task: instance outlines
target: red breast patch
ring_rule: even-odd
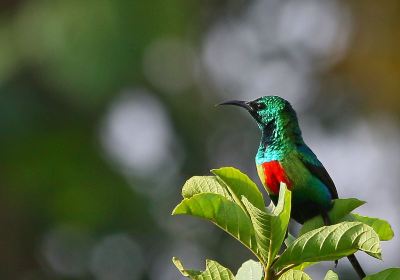
[[[282,182],[286,184],[289,190],[290,188],[291,190],[291,183],[286,175],[285,171],[282,167],[280,163],[277,161],[269,161],[271,162],[266,162],[262,164],[262,168],[264,173],[264,183],[267,188],[274,194],[277,195],[279,194],[279,189],[281,181]]]

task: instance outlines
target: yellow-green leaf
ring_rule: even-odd
[[[221,167],[223,168],[215,169],[210,171],[217,176],[226,186],[232,197],[236,200],[238,204],[241,204],[241,197],[243,196],[255,206],[260,209],[265,209],[265,203],[262,195],[256,184],[245,174],[239,170],[235,168],[231,167]]]
[[[338,275],[334,272],[331,270],[329,270],[326,275],[324,279],[325,280],[339,280]]]
[[[182,262],[178,258],[174,257],[172,260],[175,265],[183,276],[187,277],[193,280],[235,280],[234,276],[230,270],[224,267],[215,261],[210,260],[206,260],[206,268],[203,272],[192,270],[186,270],[183,266]]]
[[[338,199],[334,200],[333,208],[329,211],[328,215],[333,225],[337,223],[342,221],[340,220],[357,208],[366,203],[355,198],[348,198],[346,199]],[[323,220],[321,216],[317,216],[304,223],[303,227],[302,227],[299,236],[314,229],[324,226]]]
[[[367,280],[395,280],[400,279],[400,268],[391,268],[384,270],[375,274],[367,276],[364,278],[362,279]]]
[[[386,241],[390,240],[394,237],[394,233],[392,229],[390,224],[386,221],[382,219],[372,217],[364,216],[355,213],[351,213],[342,220],[351,221],[358,221],[366,224],[372,227],[374,230],[378,235],[381,241]]]
[[[277,271],[289,265],[297,265],[306,262],[313,262],[335,260],[354,253],[358,250],[362,250],[370,255],[379,259],[381,258],[381,248],[378,236],[372,228],[360,222],[343,222],[330,226],[322,227],[311,231],[304,234],[295,240],[282,254],[278,260],[274,263],[273,268]]]
[[[219,194],[223,196],[229,200],[233,200],[226,187],[214,176],[194,176],[187,180],[182,189],[182,196],[185,198],[189,198],[196,194],[205,193],[212,193]]]
[[[277,279],[279,280],[311,280],[311,278],[304,272],[300,270],[295,270],[291,269],[293,270],[289,270],[283,274]]]
[[[253,260],[249,260],[242,264],[242,265],[239,269],[235,277],[236,280],[261,280],[263,276],[263,269],[261,263],[257,262]]]
[[[278,205],[273,209],[272,213],[268,213],[259,209],[252,204],[245,197],[241,198],[250,216],[254,229],[259,251],[266,266],[268,269],[277,254],[284,240],[290,218],[291,196],[291,192],[287,188],[285,184],[281,184]]]
[[[191,198],[186,198],[179,204],[176,207],[173,211],[172,215],[190,215],[206,219],[212,222],[228,233],[241,242],[253,252],[257,257],[257,245],[252,224],[250,219],[247,214],[239,205],[234,202],[229,200],[222,195],[209,193],[194,194]]]

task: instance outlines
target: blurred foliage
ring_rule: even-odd
[[[366,0],[362,4],[357,1],[348,1],[353,13],[356,30],[348,56],[339,67],[339,71],[343,71],[350,82],[359,88],[358,93],[365,102],[365,110],[370,111],[383,110],[392,112],[400,115],[400,86],[397,81],[400,73],[400,55],[398,51],[400,44],[399,34],[400,14],[400,5],[399,1],[393,0],[387,0],[381,3],[378,3],[372,0]]]
[[[0,5],[3,11],[0,21],[0,124],[1,189],[0,218],[3,225],[1,232],[0,279],[31,279],[29,275],[43,279],[46,275],[38,250],[44,234],[51,228],[66,224],[87,230],[98,237],[111,232],[126,231],[149,245],[150,240],[144,237],[158,234],[159,230],[149,212],[148,203],[144,197],[134,192],[120,174],[112,170],[105,160],[98,138],[99,122],[109,101],[123,88],[136,83],[145,83],[141,70],[143,52],[147,45],[159,36],[179,36],[191,30],[185,25],[196,12],[195,2],[173,1],[53,1],[8,1],[10,5]]]

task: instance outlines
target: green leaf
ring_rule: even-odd
[[[268,213],[259,209],[252,204],[244,197],[242,199],[252,221],[259,251],[266,267],[268,269],[278,252],[284,240],[290,217],[291,197],[291,192],[287,190],[286,184],[281,184],[278,204],[275,208],[272,213]]]
[[[247,247],[257,256],[257,245],[252,224],[250,219],[242,208],[237,204],[229,200],[221,195],[209,193],[194,194],[191,198],[186,198],[179,204],[178,204],[171,214],[176,215],[190,215],[206,219],[212,222],[231,235]]]
[[[263,276],[263,269],[261,264],[260,263],[253,260],[249,260],[242,264],[242,265],[239,269],[236,275],[235,279],[238,280],[261,280]]]
[[[345,199],[338,199],[334,200],[333,208],[328,213],[330,220],[333,224],[340,222],[342,218],[343,218],[355,209],[366,203],[366,202],[353,198],[349,198]],[[317,216],[304,223],[304,224],[300,231],[300,236],[310,231],[321,227],[325,225],[321,216]]]
[[[194,176],[187,180],[182,189],[182,196],[185,198],[189,198],[197,194],[204,193],[212,193],[219,194],[223,196],[228,199],[233,201],[233,199],[229,193],[225,185],[220,182],[215,176]]]
[[[360,215],[355,213],[350,214],[344,218],[344,220],[349,221],[356,221],[364,223],[372,227],[374,230],[378,235],[381,241],[386,241],[390,240],[394,237],[394,233],[392,229],[390,224],[386,221],[378,218],[376,218],[365,216]]]
[[[319,262],[304,262],[300,264],[292,268],[296,270],[300,270],[304,271],[307,268],[318,263]]]
[[[303,262],[311,262],[335,260],[354,253],[358,250],[361,250],[376,258],[381,259],[381,250],[378,236],[372,228],[360,222],[343,222],[330,226],[325,226],[306,233],[295,240],[282,254],[278,260],[274,263],[273,268],[278,270],[289,265],[297,265]]]
[[[222,266],[215,261],[210,260],[206,260],[206,268],[203,272],[192,270],[185,270],[181,262],[178,258],[174,257],[172,260],[175,265],[182,274],[184,276],[189,278],[193,280],[235,280],[234,276],[230,270]]]
[[[192,270],[186,270],[183,266],[182,262],[176,257],[174,257],[173,256],[172,261],[176,267],[181,273],[183,276],[192,278],[193,280],[194,278],[195,277],[201,275],[201,273],[200,271]]]
[[[335,200],[333,208],[329,211],[329,216],[332,223],[335,224],[339,222],[350,221],[358,221],[366,224],[372,227],[378,234],[381,241],[386,241],[392,239],[394,235],[393,231],[390,225],[387,221],[381,219],[370,217],[364,216],[357,214],[349,213],[356,208],[364,204],[366,202],[351,198],[348,199],[339,199]],[[311,230],[324,226],[321,216],[317,216],[312,219],[306,222],[301,229],[300,234],[301,235]]]
[[[289,270],[281,275],[278,279],[279,280],[311,280],[311,278],[304,272],[299,270],[295,270],[291,269],[293,270]]]
[[[362,278],[365,280],[389,280],[400,279],[400,268],[391,268],[384,270],[375,274],[367,276],[368,277]]]
[[[222,167],[224,168],[214,169],[210,171],[219,178],[225,184],[229,191],[232,196],[238,204],[241,204],[241,197],[243,196],[247,198],[247,200],[259,209],[263,210],[265,207],[265,203],[262,195],[257,186],[248,176],[237,169],[232,167]]]
[[[288,226],[290,220],[291,208],[291,191],[288,190],[286,184],[282,183],[281,182],[280,187],[279,197],[277,205],[271,213],[277,218],[274,218],[274,223],[272,229],[274,230],[272,231],[273,237],[272,248],[273,254],[272,252],[273,259],[279,251],[283,242],[285,238]]]
[[[339,280],[338,275],[334,272],[331,270],[329,270],[326,275],[324,279],[325,280]]]

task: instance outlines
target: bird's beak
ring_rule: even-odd
[[[230,100],[232,101],[228,101],[217,104],[217,106],[226,105],[231,105],[238,106],[244,108],[249,111],[252,111],[253,109],[249,104],[249,102],[236,100]]]

